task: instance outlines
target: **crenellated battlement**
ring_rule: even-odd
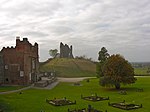
[[[28,38],[23,38],[23,40],[21,41],[19,36],[17,36],[16,39],[16,46],[15,47],[11,46],[12,47],[6,46],[8,47],[3,47],[2,51],[8,51],[6,52],[10,51],[10,53],[12,49],[14,52],[14,50],[22,52],[33,52],[31,53],[39,51],[38,50],[38,44],[36,43],[35,42],[33,46],[28,40]]]
[[[37,77],[39,62],[38,48],[38,44],[36,43],[35,43],[32,45],[28,40],[28,38],[23,38],[21,41],[19,36],[17,36],[16,39],[16,46],[12,47],[14,46],[9,47],[9,46],[3,48],[0,52],[2,56],[3,63],[5,67],[4,70],[4,74],[3,81],[4,83],[15,84],[29,84],[35,82]]]
[[[4,51],[14,51],[15,49],[15,47],[11,46],[12,47],[6,46],[8,47],[4,47],[3,46],[2,51],[6,50]]]

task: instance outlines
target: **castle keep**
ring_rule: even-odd
[[[66,44],[64,45],[61,41],[60,46],[60,58],[73,58],[72,49],[72,44],[70,47]]]
[[[3,47],[3,48],[0,52],[0,83],[9,84],[14,84],[25,85],[33,83],[37,81],[38,75],[39,60],[38,51],[38,45],[36,42],[33,46],[31,43],[30,44],[27,38],[23,38],[22,42],[20,39],[20,37],[17,37],[16,40],[16,46],[14,47],[6,47],[8,48]]]

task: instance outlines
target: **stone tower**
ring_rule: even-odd
[[[38,51],[38,44],[36,43],[33,45],[29,42],[27,38],[23,38],[22,42],[20,39],[20,37],[17,37],[16,40],[16,46],[14,47],[6,47],[8,48],[3,47],[3,48],[0,52],[1,63],[0,63],[3,68],[3,73],[4,74],[0,73],[4,76],[0,76],[0,78],[2,77],[3,79],[3,81],[2,82],[6,84],[10,84],[25,85],[33,83],[37,81],[38,75],[39,60]]]
[[[72,44],[70,47],[66,44],[64,45],[61,41],[60,46],[60,58],[73,58],[72,49]]]

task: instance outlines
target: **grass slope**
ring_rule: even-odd
[[[24,86],[0,86],[0,92],[4,92],[14,90],[20,89],[26,87]]]
[[[57,75],[57,76],[64,77],[80,77],[87,76],[85,77],[95,76],[96,69],[96,65],[93,62],[85,60],[77,59],[68,59],[62,58],[58,58],[47,62],[48,63],[41,64],[40,69],[41,72],[48,71],[46,72],[51,71],[56,71]]]
[[[44,90],[32,89],[23,91],[23,94],[16,93],[4,95],[0,95],[0,101],[2,101],[0,104],[4,105],[7,101],[7,106],[6,104],[5,108],[9,106],[10,109],[8,109],[4,112],[39,112],[44,109],[44,112],[67,112],[68,107],[69,108],[83,108],[87,107],[88,104],[91,104],[94,108],[98,109],[103,110],[103,111],[107,109],[108,112],[127,112],[127,111],[115,108],[108,106],[108,101],[92,102],[83,100],[80,98],[81,94],[85,96],[90,95],[96,93],[99,95],[104,96],[109,96],[110,98],[110,102],[119,102],[125,100],[130,103],[143,104],[143,108],[135,110],[130,110],[133,112],[149,112],[150,110],[150,85],[150,77],[140,77],[142,78],[138,78],[137,82],[132,85],[122,87],[127,90],[127,95],[122,95],[118,94],[118,91],[114,89],[108,89],[101,87],[98,83],[98,79],[91,79],[89,83],[85,81],[81,82],[82,86],[75,86],[74,87],[72,83],[61,83],[51,90]],[[47,104],[45,100],[48,98],[51,99],[56,98],[54,97],[59,98],[66,97],[71,100],[75,101],[76,99],[77,103],[76,105],[64,106],[56,107],[49,104]],[[143,88],[145,92],[136,92],[136,88]]]

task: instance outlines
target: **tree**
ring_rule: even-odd
[[[49,50],[50,57],[51,55],[53,58],[57,55],[58,51],[57,49],[53,49]]]
[[[100,63],[104,63],[107,59],[109,56],[107,49],[104,47],[103,48],[102,46],[101,51],[99,51],[99,55],[98,59]]]
[[[147,73],[150,74],[150,67],[148,67]]]
[[[103,71],[102,69],[104,75],[101,79],[100,77],[100,84],[103,86],[115,86],[116,89],[120,89],[120,85],[121,83],[124,84],[128,84],[135,83],[136,79],[135,77],[134,79],[134,69],[128,61],[126,60],[121,56],[117,54],[118,55],[113,55],[109,57],[103,67]]]
[[[78,56],[74,57],[77,59],[81,59],[85,60],[92,61],[92,58],[89,58],[85,55],[81,55],[83,56]]]
[[[107,49],[104,47],[103,48],[102,46],[101,51],[99,51],[98,55],[99,53],[98,59],[99,61],[96,66],[96,72],[98,77],[102,77],[103,75],[102,69],[105,62],[108,58],[109,56]]]

